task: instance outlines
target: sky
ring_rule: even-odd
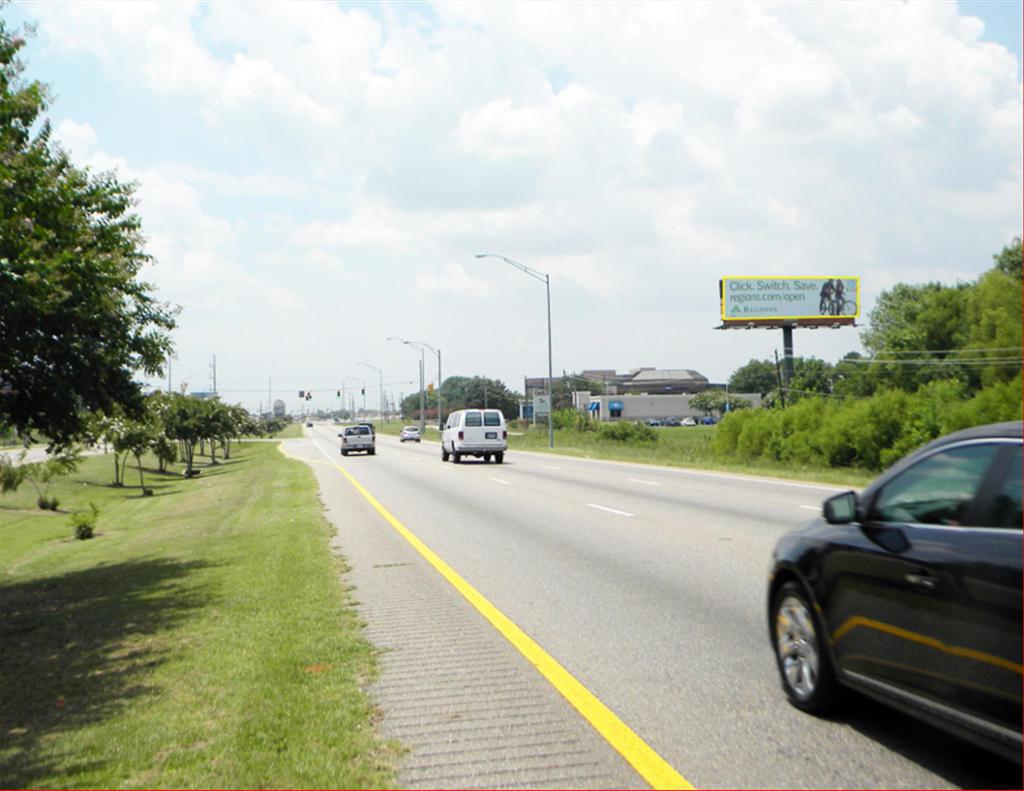
[[[367,406],[377,407],[379,381],[394,398],[418,390],[419,352],[388,337],[425,341],[442,352],[443,375],[489,376],[521,391],[524,376],[547,375],[545,284],[484,253],[500,254],[550,276],[554,374],[593,368],[690,368],[719,383],[747,361],[781,355],[781,330],[719,331],[718,280],[724,276],[859,276],[864,325],[879,293],[899,282],[970,282],[992,265],[992,256],[1022,230],[1021,6],[1020,2],[644,3],[309,3],[77,2],[18,2],[0,10],[10,28],[33,22],[37,30],[22,53],[29,77],[50,84],[53,133],[79,165],[134,181],[151,264],[143,273],[159,298],[181,306],[170,382],[210,390],[213,357],[222,398],[254,410],[271,395],[298,411],[297,390],[314,390],[313,408],[333,409],[338,387],[367,385]],[[860,346],[858,328],[796,330],[794,352],[833,361]],[[437,360],[426,353],[427,381],[436,381]]]

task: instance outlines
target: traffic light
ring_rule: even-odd
[[[341,392],[342,391],[338,390],[336,392],[336,397],[340,398],[341,396]]]
[[[361,388],[361,395],[364,396],[365,396],[365,387],[363,388]]]
[[[306,399],[307,401],[312,399],[312,391],[307,391],[306,394]]]
[[[298,393],[298,397],[301,399],[305,398],[305,391],[299,389]]]

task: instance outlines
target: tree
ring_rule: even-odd
[[[720,390],[706,390],[691,397],[689,403],[692,408],[702,411],[707,415],[710,416],[712,412],[721,412],[724,408],[726,397],[725,393]]]
[[[0,18],[0,186],[0,306],[0,424],[16,428],[21,433],[42,432],[61,447],[83,432],[88,411],[110,412],[119,404],[130,417],[142,416],[142,394],[133,376],[139,371],[158,376],[171,344],[167,331],[174,327],[174,310],[153,298],[150,285],[137,279],[140,268],[151,259],[144,251],[139,217],[132,212],[134,186],[119,182],[112,173],[95,174],[73,166],[67,153],[51,141],[50,123],[42,117],[48,102],[47,87],[36,81],[22,81],[23,66],[17,55],[25,40],[10,33]]]
[[[748,363],[734,371],[729,380],[729,390],[746,393],[757,393],[763,396],[778,385],[777,373],[775,365],[772,361],[751,359]]]
[[[180,394],[170,395],[168,406],[164,414],[164,424],[167,435],[181,443],[181,457],[186,466],[184,474],[186,478],[193,477],[196,473],[193,468],[195,446],[203,435],[203,423],[204,403],[198,399]]]
[[[1018,288],[1020,287],[1022,276],[1022,242],[1021,237],[1015,237],[1009,245],[1005,246],[1001,252],[993,256],[995,263],[995,269],[1016,279]]]
[[[467,408],[481,408],[486,407],[501,410],[507,419],[518,417],[518,397],[507,388],[501,381],[482,377],[472,377],[452,376],[444,380],[441,393],[446,413]],[[419,414],[419,396],[418,392],[404,398],[401,405],[402,414],[411,416]],[[430,414],[428,398],[428,416]]]

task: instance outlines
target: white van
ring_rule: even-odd
[[[496,409],[466,409],[452,412],[448,417],[442,436],[442,461],[447,461],[451,456],[453,463],[459,463],[463,456],[470,455],[488,462],[493,458],[498,464],[502,463],[507,446],[507,428],[503,413]]]

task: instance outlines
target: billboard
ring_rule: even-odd
[[[842,319],[846,324],[860,315],[859,277],[798,277],[724,277],[721,282],[721,315],[724,322],[756,322],[784,320],[815,320],[818,324]]]

